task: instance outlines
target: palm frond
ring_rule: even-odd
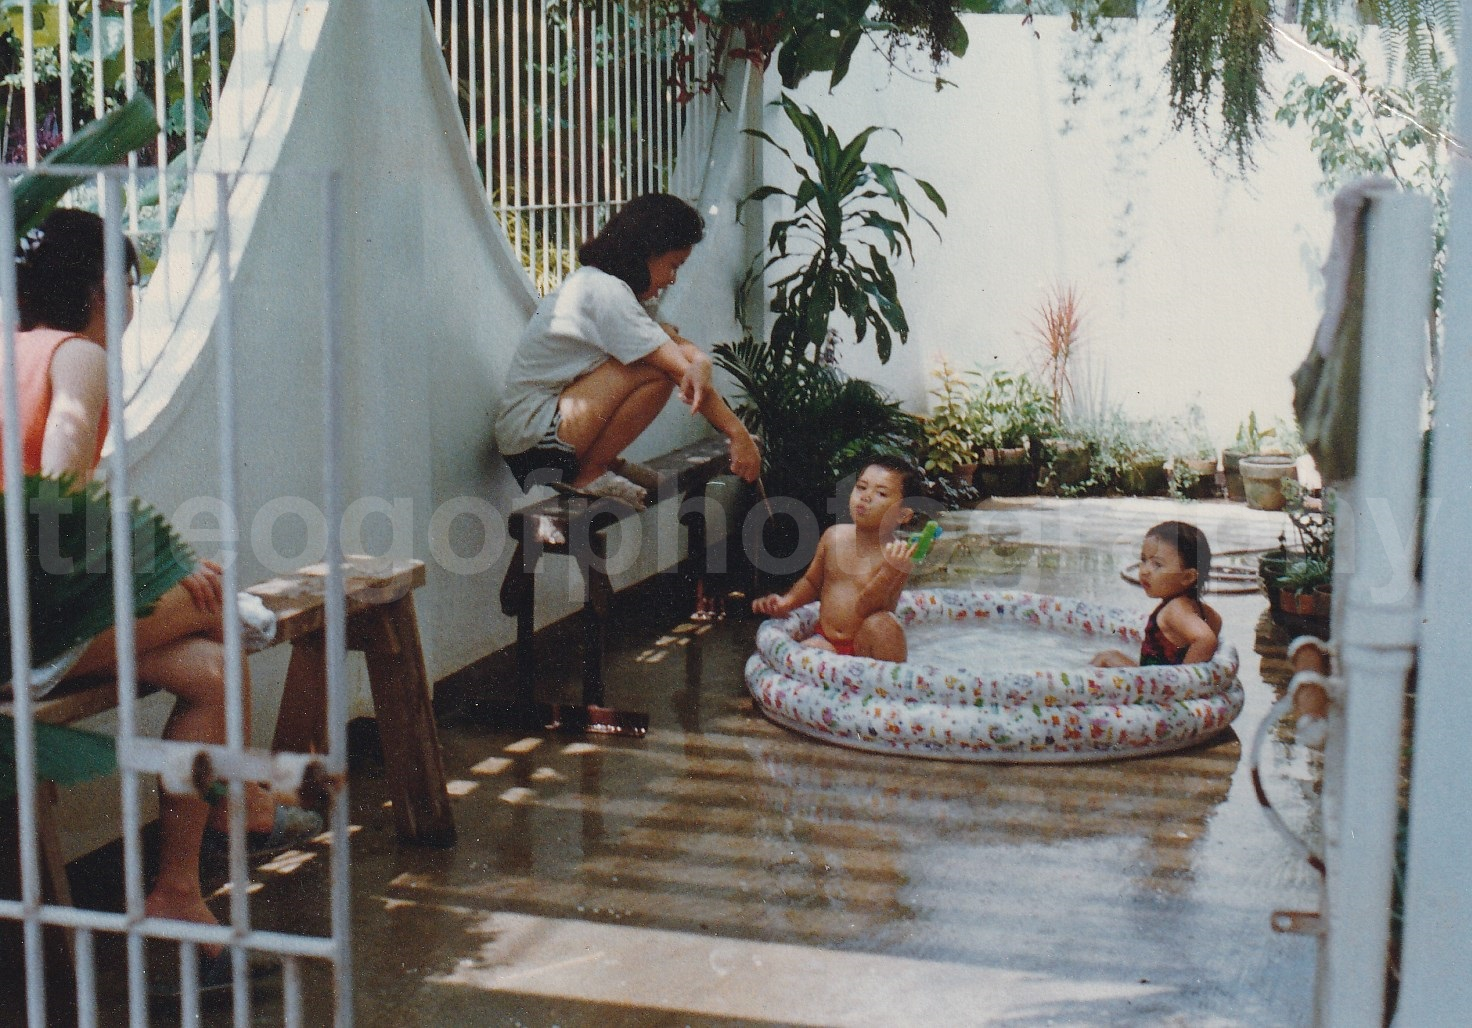
[[[29,593],[32,663],[38,667],[110,627],[114,623],[112,521],[111,498],[96,482],[79,488],[69,476],[58,478],[35,475],[24,478],[27,578]],[[159,513],[135,500],[130,503],[133,591],[136,614],[145,615],[160,597],[189,574],[196,564],[195,556]],[[0,607],[0,682],[12,678],[8,590]],[[0,581],[8,573],[6,553],[0,549]],[[8,499],[0,493],[0,512]]]

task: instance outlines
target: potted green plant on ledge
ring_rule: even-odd
[[[980,458],[980,473],[985,490],[995,495],[1024,495],[1035,490],[1043,438],[1053,432],[1056,421],[1050,398],[1030,375],[1015,375],[998,370],[984,382],[973,401],[973,425]]]
[[[934,372],[937,385],[930,391],[934,401],[922,427],[925,448],[924,471],[950,476],[961,483],[970,485],[978,469],[977,436],[975,413],[975,393],[968,381],[975,373],[958,371],[943,359]]]

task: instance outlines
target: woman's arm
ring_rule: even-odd
[[[81,482],[89,479],[93,471],[98,432],[107,397],[107,372],[105,351],[93,342],[78,338],[65,341],[54,354],[50,370],[52,401],[43,436],[41,460],[41,472],[48,475],[71,473]]]
[[[643,359],[677,383],[682,400],[707,419],[714,428],[731,440],[731,471],[747,482],[754,481],[761,471],[760,453],[745,426],[711,385],[711,362],[709,357],[687,340],[676,341],[672,338]]]

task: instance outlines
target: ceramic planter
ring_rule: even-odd
[[[1246,501],[1250,508],[1273,511],[1282,510],[1286,503],[1282,483],[1286,480],[1297,480],[1296,458],[1284,455],[1259,454],[1241,459],[1239,465]]]
[[[981,451],[981,461],[979,471],[981,483],[991,495],[1008,496],[1028,495],[1036,489],[1036,471],[1025,446],[1015,448],[989,449]]]
[[[1209,458],[1178,458],[1178,462],[1194,475],[1194,481],[1183,489],[1183,496],[1194,499],[1208,499],[1218,495],[1216,476],[1216,460]]]
[[[1145,496],[1162,495],[1167,491],[1168,479],[1164,459],[1150,459],[1131,462],[1120,475],[1120,488],[1125,494]]]
[[[1089,444],[1080,440],[1052,439],[1044,441],[1044,448],[1047,458],[1039,485],[1055,493],[1062,488],[1076,488],[1089,480],[1090,472],[1091,450]]]
[[[1226,494],[1227,499],[1239,502],[1245,501],[1245,492],[1239,466],[1241,459],[1249,455],[1246,451],[1231,449],[1227,449],[1222,452],[1222,466],[1225,480]]]

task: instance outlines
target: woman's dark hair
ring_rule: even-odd
[[[1210,575],[1212,558],[1210,546],[1203,532],[1194,525],[1180,521],[1168,521],[1156,525],[1147,531],[1146,538],[1155,540],[1174,549],[1180,558],[1184,569],[1196,571],[1198,576],[1194,584],[1187,590],[1187,594],[1199,602],[1201,593],[1205,588]]]
[[[16,256],[16,270],[20,328],[24,330],[42,326],[75,332],[85,329],[92,317],[93,305],[102,288],[105,274],[103,221],[95,214],[78,209],[58,208],[50,213],[38,228],[31,230],[19,243]],[[137,253],[131,241],[124,239],[126,269],[136,274],[139,268]]]
[[[700,214],[686,202],[670,194],[655,193],[642,195],[630,201],[609,220],[595,237],[580,248],[578,258],[581,264],[597,268],[624,281],[639,297],[651,287],[647,260],[665,253],[692,247],[704,237],[704,223]]]

